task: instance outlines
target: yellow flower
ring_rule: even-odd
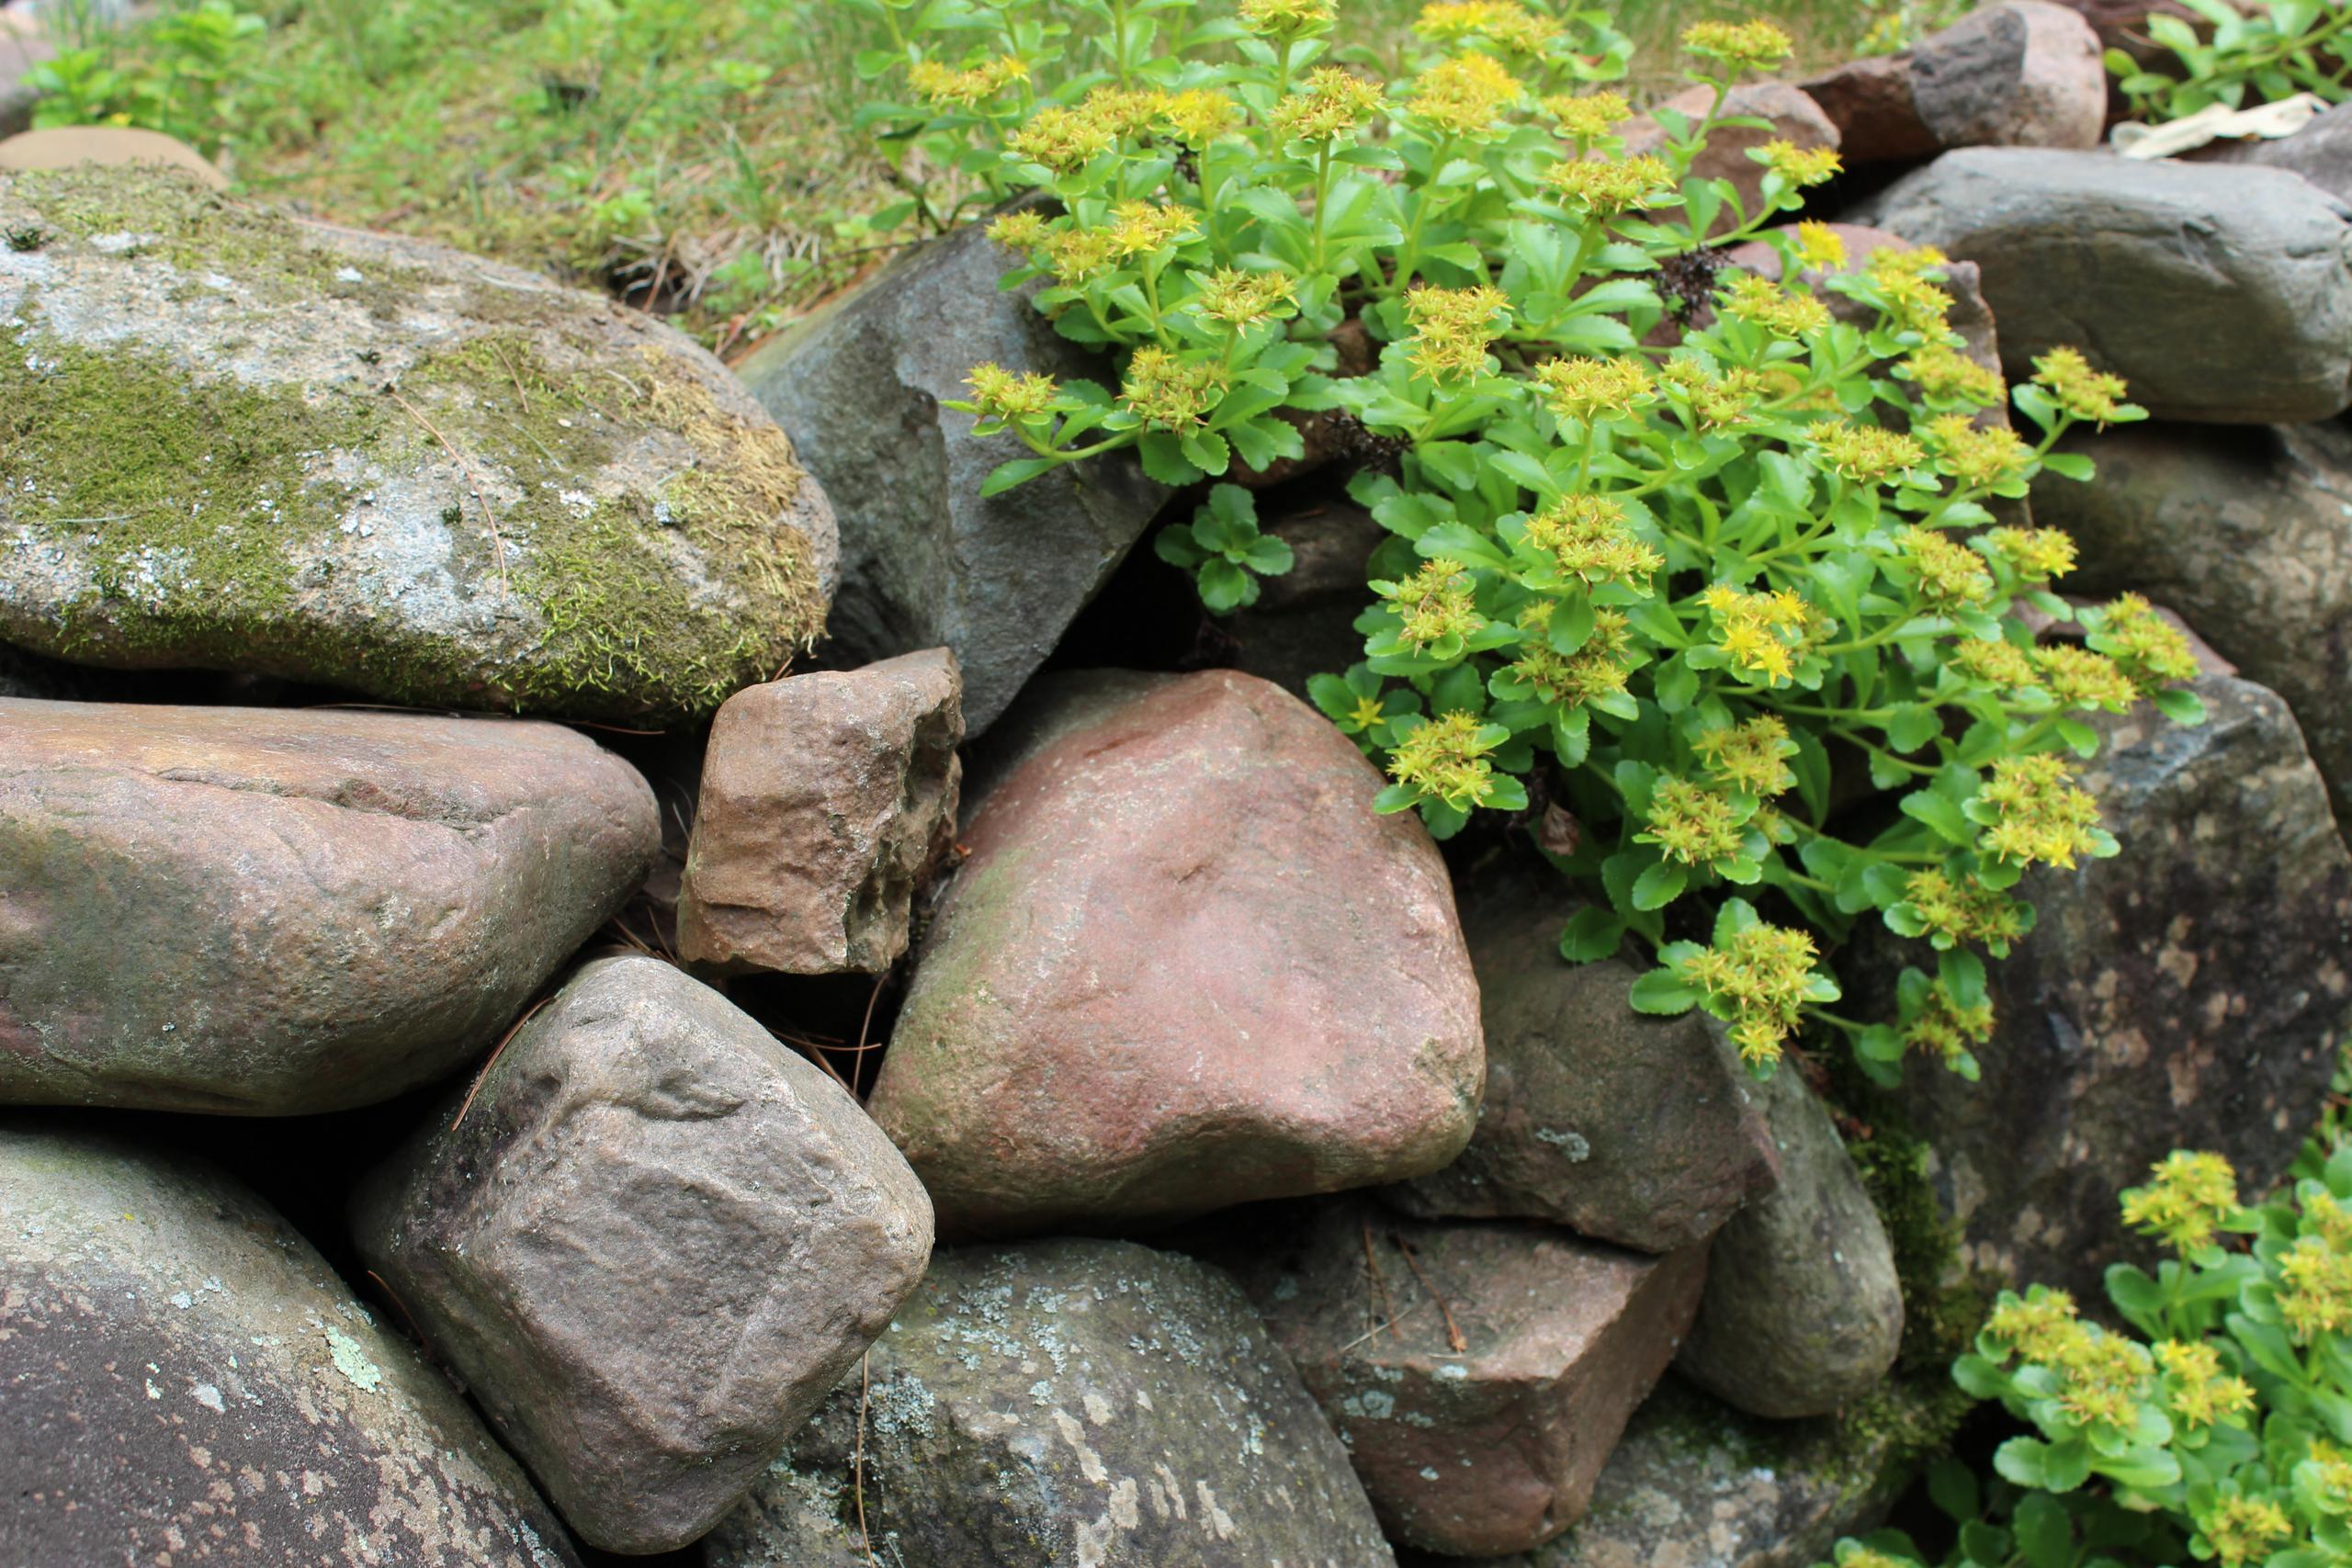
[[[1994,777],[1981,787],[1978,798],[1995,810],[1996,821],[1981,834],[1984,848],[2003,860],[2030,864],[2037,862],[2074,869],[2077,855],[2096,847],[2098,813],[2095,800],[2075,784],[2065,762],[2052,753],[2036,753],[2023,757],[1998,759],[1993,765]]]
[[[1090,116],[1059,107],[1046,107],[1010,139],[1010,148],[1023,157],[1057,174],[1073,173],[1115,144],[1115,132]]]
[[[1726,944],[1703,950],[1679,964],[1679,976],[1732,1013],[1730,1036],[1745,1061],[1757,1065],[1780,1059],[1785,1040],[1797,1030],[1815,976],[1816,952],[1812,937],[1804,931],[1761,923],[1732,934]]]
[[[1016,58],[1001,55],[959,72],[933,60],[916,62],[910,69],[910,84],[917,94],[930,103],[971,107],[1015,84],[1028,80],[1028,67]]]
[[[2238,1568],[2239,1564],[2263,1560],[2294,1535],[2293,1526],[2282,1508],[2270,1499],[2225,1495],[2197,1517],[2197,1525],[2225,1568]]]
[[[1118,238],[1111,230],[1072,227],[1050,232],[1045,243],[1047,263],[1059,281],[1072,285],[1113,269],[1122,254]]]
[[[1669,776],[1659,780],[1653,792],[1645,831],[1635,834],[1634,841],[1656,846],[1667,859],[1690,865],[1702,865],[1738,856],[1745,836],[1742,824],[1735,818],[1734,805],[1726,795],[1690,780]]]
[[[1788,57],[1793,48],[1790,36],[1777,26],[1759,18],[1740,22],[1705,21],[1693,24],[1684,29],[1679,42],[1687,52],[1720,62],[1736,71],[1769,69]]]
[[[1137,349],[1130,361],[1122,389],[1122,399],[1130,410],[1154,427],[1181,433],[1197,426],[1222,400],[1227,383],[1225,373],[1216,363],[1191,363],[1155,344]]]
[[[1413,85],[1409,101],[1416,115],[1454,136],[1476,136],[1499,128],[1504,112],[1517,104],[1524,93],[1523,85],[1489,55],[1468,53],[1445,60],[1424,73]]]
[[[2036,649],[2033,657],[2038,669],[2037,683],[2051,693],[2062,707],[2124,712],[2139,698],[2137,688],[2114,661],[2098,653],[2068,644],[2053,644]]]
[[[1626,660],[1631,640],[1629,622],[1622,613],[1605,608],[1595,610],[1593,632],[1576,652],[1563,655],[1545,643],[1534,643],[1510,668],[1511,674],[1547,703],[1577,705],[1624,690],[1630,667]],[[1547,623],[1554,604],[1549,600],[1530,604],[1519,619],[1523,626],[1537,628]]]
[[[1292,40],[1329,30],[1336,20],[1337,0],[1241,0],[1237,12],[1244,26],[1258,36]]]
[[[2075,419],[2092,422],[2103,426],[2121,416],[2128,388],[2120,377],[2094,371],[2080,352],[2063,346],[2033,359],[2035,382],[2045,388],[2064,412]]]
[[[1999,891],[1984,887],[1971,879],[1956,884],[1940,869],[1923,869],[1913,874],[1906,883],[1905,899],[1928,931],[1946,939],[1939,946],[1982,941],[1999,956],[2009,942],[2025,934],[2029,909]]]
[[[1199,280],[1193,305],[1203,317],[1236,331],[1286,314],[1295,299],[1295,279],[1280,271],[1249,273],[1224,267]]]
[[[1982,605],[1991,598],[1996,585],[1982,557],[1935,530],[1907,525],[1897,532],[1897,542],[1914,574],[1922,603],[1929,608],[1946,612]]]
[[[1917,350],[1901,364],[1902,371],[1931,403],[1961,402],[1980,408],[2000,404],[2006,394],[2006,384],[1997,369],[1981,364],[1947,344],[1932,344]]]
[[[1843,165],[1836,150],[1825,147],[1800,149],[1785,139],[1774,139],[1755,149],[1755,160],[1792,185],[1803,187],[1822,184],[1840,172]]]
[[[1023,210],[1003,215],[991,223],[986,233],[991,241],[1009,249],[1019,251],[1035,250],[1045,243],[1047,231],[1046,219],[1035,210]]]
[[[983,419],[1008,422],[1037,417],[1048,412],[1060,390],[1053,378],[1041,374],[1017,375],[992,362],[973,367],[966,379]]]
[[[2281,1282],[2275,1296],[2279,1313],[2298,1340],[2307,1343],[2324,1334],[2336,1334],[2352,1325],[2352,1254],[2346,1254],[2320,1235],[2303,1235],[2278,1257],[2278,1265]]]
[[[1673,171],[1662,159],[1646,154],[1627,159],[1572,159],[1555,164],[1544,172],[1544,182],[1599,218],[1609,218],[1660,201],[1674,193]]]
[[[2076,1305],[2069,1292],[2035,1285],[2022,1300],[2005,1291],[1984,1325],[1992,1337],[2007,1344],[2030,1361],[2049,1366],[2068,1354],[2089,1331],[2078,1319]]]
[[[1486,368],[1487,348],[1503,326],[1495,318],[1508,315],[1510,303],[1504,292],[1487,285],[1464,288],[1416,288],[1407,295],[1404,302],[1407,317],[1416,331],[1408,358],[1418,375],[1438,382],[1476,375]]]
[[[1748,592],[1719,583],[1702,593],[1699,600],[1713,615],[1717,625],[1716,644],[1729,655],[1733,667],[1743,673],[1762,676],[1767,686],[1792,678],[1795,651],[1804,645],[1811,611],[1803,599],[1791,592]]]
[[[1577,578],[1588,585],[1611,580],[1646,591],[1647,582],[1664,564],[1662,556],[1631,532],[1622,504],[1603,497],[1580,493],[1566,497],[1527,518],[1526,539],[1534,548],[1549,556],[1562,576]]]
[[[1623,94],[1606,91],[1581,96],[1556,95],[1541,100],[1544,110],[1555,119],[1562,135],[1586,140],[1610,135],[1614,127],[1632,117],[1632,107]]]
[[[1182,142],[1195,149],[1204,147],[1236,127],[1240,121],[1240,106],[1230,96],[1212,89],[1193,89],[1182,91],[1168,97],[1164,117]]]
[[[1830,224],[1815,220],[1804,220],[1796,227],[1794,252],[1799,264],[1806,269],[1831,272],[1843,271],[1848,265],[1848,250],[1844,239]]]
[[[1928,437],[1935,448],[1939,468],[1971,487],[1989,488],[2021,479],[2035,458],[2031,449],[2007,426],[1979,426],[1965,413],[1954,412],[1929,421]]]
[[[1311,73],[1303,87],[1276,104],[1270,118],[1274,130],[1285,140],[1329,140],[1353,130],[1370,119],[1382,107],[1384,88],[1337,67],[1322,67]]]
[[[1197,216],[1186,209],[1156,205],[1140,199],[1122,202],[1113,212],[1114,222],[1110,231],[1114,249],[1121,257],[1151,254],[1193,236],[1197,231]]]
[[[1768,800],[1795,786],[1796,779],[1786,760],[1798,754],[1799,747],[1789,736],[1785,723],[1775,716],[1759,716],[1735,726],[1702,731],[1692,743],[1693,751],[1717,779],[1735,790]]]
[[[2045,581],[2069,573],[2075,564],[2076,547],[2072,537],[2060,529],[1998,527],[1985,535],[1986,542],[2022,578],[2030,581]]]
[[[1387,767],[1392,777],[1427,797],[1432,797],[1463,811],[1485,803],[1496,784],[1487,754],[1506,737],[1500,727],[1487,727],[1470,713],[1456,711],[1414,727],[1393,750]]]
[[[1940,979],[1932,982],[1920,1009],[1904,1030],[1905,1045],[1910,1051],[1937,1058],[1949,1065],[1967,1055],[1971,1045],[1982,1044],[1991,1037],[1994,1020],[1993,1005],[1984,998],[1963,1007]]]
[[[1971,677],[1986,684],[2013,690],[2035,684],[2037,671],[2029,651],[2000,638],[1967,637],[1955,644],[1952,649],[1953,660]]]
[[[1542,54],[1556,30],[1556,24],[1511,0],[1444,0],[1424,6],[1413,28],[1423,38],[1441,42],[1456,42],[1477,37],[1513,52],[1531,55]]]
[[[2189,1427],[2207,1427],[2250,1413],[2256,1397],[2251,1387],[2239,1378],[2222,1374],[2218,1350],[2210,1342],[2168,1340],[2154,1346],[2155,1358],[2172,1384],[2165,1398],[2167,1408]]]
[[[1719,377],[1695,357],[1679,356],[1667,362],[1658,371],[1658,380],[1684,398],[1702,430],[1722,429],[1751,422],[1769,387],[1763,374],[1748,367],[1737,367]]]
[[[2146,599],[2136,593],[2125,593],[2105,607],[2098,628],[2091,636],[2093,645],[2117,660],[2143,694],[2154,694],[2169,682],[2194,680],[2199,668],[2187,635],[2157,613]]]
[[[1536,367],[1533,378],[1544,388],[1546,405],[1560,418],[1586,423],[1599,418],[1623,418],[1653,400],[1654,384],[1646,367],[1636,357],[1604,359],[1571,357],[1548,361]]]
[[[1418,650],[1446,639],[1469,637],[1487,623],[1475,607],[1475,582],[1460,562],[1438,557],[1428,561],[1410,577],[1396,582],[1374,584],[1374,591],[1389,601],[1401,618],[1400,638]]]
[[[1833,470],[1849,479],[1868,483],[1879,482],[1924,462],[1924,449],[1915,438],[1873,425],[1856,425],[1843,419],[1834,419],[1813,425],[1806,433],[1806,440]]]
[[[1168,113],[1173,102],[1167,93],[1150,89],[1126,89],[1101,85],[1091,91],[1080,107],[1080,112],[1117,137],[1136,137],[1155,128]]]
[[[1800,338],[1827,328],[1831,320],[1827,307],[1815,296],[1792,292],[1754,273],[1742,273],[1736,276],[1725,291],[1721,306],[1723,313],[1736,320],[1760,326],[1782,337]]]

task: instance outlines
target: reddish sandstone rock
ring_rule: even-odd
[[[713,724],[678,913],[680,950],[687,961],[726,972],[881,972],[905,953],[912,890],[953,839],[960,774],[956,750],[963,737],[958,670],[952,651],[941,649],[889,660],[852,671],[810,673],[751,688],[729,699]]]
[[[932,1191],[944,1235],[1007,1235],[1078,1224],[1172,1219],[1252,1199],[1326,1191],[1420,1175],[1448,1163],[1470,1136],[1484,1069],[1476,992],[1442,861],[1417,819],[1372,811],[1382,781],[1353,746],[1304,704],[1265,682],[1227,671],[1177,677],[1102,671],[1049,682],[1000,723],[963,839],[971,852],[938,906],[870,1106]]]

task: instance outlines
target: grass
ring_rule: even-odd
[[[348,223],[421,235],[605,287],[669,316],[724,354],[744,347],[921,233],[891,214],[927,171],[902,166],[856,124],[859,102],[875,95],[852,62],[888,39],[845,0],[264,0],[250,13],[232,0],[168,0],[160,17],[123,35],[66,20],[61,88],[42,107],[47,121],[113,119],[168,129],[220,158],[242,189]],[[1654,92],[1672,85],[1672,35],[1695,19],[1770,12],[1798,39],[1805,65],[1851,54],[1870,32],[1905,25],[1915,0],[1638,0],[1617,7],[1617,23],[1640,41],[1635,86]],[[1373,61],[1395,56],[1422,0],[1347,0],[1350,34]]]

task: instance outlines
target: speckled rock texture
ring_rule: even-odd
[[[2098,367],[2124,376],[2133,399],[2159,416],[2205,423],[2286,423],[2332,418],[2352,401],[2352,231],[2345,206],[2286,171],[2128,161],[2100,152],[1985,147],[1949,152],[1860,205],[1849,217],[1979,264],[1983,290],[1999,321],[2002,357],[2014,379],[2030,375],[2032,358],[2062,344],[2080,348]]]
[[[1747,1201],[1771,1190],[1779,1175],[1754,1086],[1716,1025],[1697,1012],[1671,1019],[1637,1014],[1625,1001],[1636,970],[1619,960],[1572,965],[1560,957],[1557,936],[1577,907],[1550,866],[1497,865],[1466,877],[1460,909],[1480,988],[1487,1049],[1487,1082],[1477,1128],[1464,1154],[1444,1169],[1382,1191],[1396,1206],[1416,1215],[1538,1218],[1567,1224],[1585,1235],[1657,1254],[1703,1242]]]
[[[0,1120],[0,1562],[45,1568],[75,1564],[220,1562],[341,1568],[560,1568],[577,1563],[561,1527],[447,1382],[362,1308],[309,1243],[252,1194],[212,1170],[83,1131],[54,1131],[18,1112]]]
[[[368,1265],[385,1279],[584,1540],[616,1551],[667,1551],[696,1540],[745,1495],[797,1427],[858,1359],[922,1276],[933,1237],[929,1204],[912,1174],[844,1089],[718,995],[660,960],[631,955],[592,962],[507,1043],[470,1097],[455,1096],[353,1198],[354,1232]]]
[[[1886,1230],[1826,1110],[1790,1064],[1760,1089],[1778,1156],[1781,1184],[1735,1214],[1713,1240],[1706,1288],[1696,1320],[1674,1363],[1679,1372],[1737,1409],[1766,1417],[1787,1419],[1837,1412],[1878,1386],[1897,1358],[1904,1328],[1902,1288]]]
[[[716,360],[676,332],[601,298],[436,246],[313,224],[240,204],[160,169],[108,168],[0,175],[0,637],[44,653],[122,668],[203,667],[282,675],[400,702],[666,722],[707,712],[740,687],[770,678],[820,630],[839,551],[830,508],[781,432]]]
[[[1382,781],[1354,747],[1307,705],[1265,682],[1227,671],[1177,677],[1098,671],[1048,682],[998,730],[961,837],[970,852],[937,907],[869,1105],[932,1191],[944,1235],[999,1235],[1172,1219],[1255,1199],[1337,1190],[1421,1175],[1449,1163],[1472,1133],[1483,1072],[1476,990],[1442,861],[1417,819],[1371,810]]]
[[[2019,888],[2039,908],[2038,928],[1989,972],[1996,1021],[1978,1084],[1917,1067],[1905,1074],[1905,1114],[1931,1149],[1941,1201],[1965,1228],[1964,1263],[2098,1297],[2104,1268],[2127,1256],[2153,1264],[2152,1244],[2125,1235],[2114,1198],[2172,1148],[2215,1149],[2234,1162],[2246,1192],[2262,1191],[2290,1163],[2316,1112],[2352,1017],[2352,867],[2290,713],[2275,694],[2245,681],[2209,677],[2195,683],[2211,716],[2198,728],[2177,728],[2145,707],[2098,723],[2107,745],[2081,774],[2124,852],[2071,873],[2039,869]],[[1882,985],[1894,960],[1882,953],[1849,966],[1866,993]]]
[[[1849,164],[1921,158],[1944,150],[1975,145],[2086,149],[2098,145],[2104,127],[2109,90],[2098,35],[2077,10],[2041,0],[2002,0],[1978,8],[1900,55],[1862,57],[1838,65],[1802,84],[1840,130]]]
[[[942,1251],[922,1285],[874,1348],[865,1375],[852,1373],[763,1479],[749,1502],[721,1523],[703,1545],[708,1568],[1393,1568],[1394,1560],[1343,1451],[1286,1359],[1228,1278],[1195,1261],[1125,1242],[1062,1240]]]
[[[880,973],[907,951],[910,905],[917,884],[952,846],[960,784],[960,680],[952,651],[933,649],[845,672],[815,672],[747,689],[728,701],[712,725],[677,916],[681,955],[725,973]]]
[[[372,712],[124,705],[0,699],[0,1101],[124,1106],[254,1115],[311,1113],[367,1104],[433,1080],[493,1043],[535,991],[641,882],[659,841],[652,795],[634,769],[572,730],[537,722]]]
[[[1204,1254],[1232,1269],[1337,1428],[1392,1540],[1463,1556],[1528,1549],[1559,1533],[1582,1514],[1625,1422],[1665,1371],[1698,1303],[1707,1268],[1703,1247],[1657,1259],[1586,1242],[1555,1226],[1518,1223],[1431,1223],[1400,1219],[1358,1196],[1250,1209],[1220,1221]]]
[[[1017,372],[1114,382],[1105,362],[1058,333],[1030,301],[1035,288],[1001,292],[997,283],[1019,260],[971,225],[899,261],[743,361],[742,378],[786,430],[841,509],[842,580],[827,630],[838,653],[855,663],[946,644],[963,667],[965,718],[975,735],[992,725],[1115,569],[1172,492],[1147,478],[1130,451],[1103,456],[984,498],[981,485],[1001,463],[1031,455],[1016,437],[974,438],[974,417],[941,406],[969,396],[965,379],[974,366],[993,361]]]
[[[2352,430],[2325,423],[2251,429],[2147,424],[2118,428],[2069,442],[2098,466],[2096,483],[2039,482],[2031,498],[2037,521],[2066,530],[2080,546],[2080,568],[2064,581],[2069,591],[2103,596],[2132,589],[2177,612],[2247,677],[2276,691],[2290,705],[2342,821],[2352,808]]]
[[[1765,170],[1747,152],[1775,141],[1785,141],[1801,150],[1840,147],[1840,130],[1805,92],[1786,83],[1752,82],[1733,86],[1721,105],[1718,119],[1753,119],[1770,122],[1764,125],[1724,125],[1713,130],[1691,167],[1692,176],[1730,180],[1747,214],[1757,213]],[[1627,122],[1622,129],[1627,155],[1660,154],[1669,139],[1664,127],[1647,114]],[[1681,114],[1695,125],[1714,107],[1713,88],[1695,85],[1668,97],[1657,107]],[[1717,237],[1739,227],[1741,220],[1727,206],[1710,231]]]

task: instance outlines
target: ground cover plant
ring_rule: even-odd
[[[2170,14],[2154,13],[2145,21],[2149,39],[2174,57],[2170,66],[2144,65],[2123,50],[2109,50],[2106,60],[2138,118],[2153,121],[2181,118],[2218,104],[2238,108],[2301,93],[2312,93],[2332,103],[2352,96],[2352,39],[2346,39],[2352,9],[2338,0],[2276,0],[2242,8],[2221,0],[2181,0],[2203,25]]]

